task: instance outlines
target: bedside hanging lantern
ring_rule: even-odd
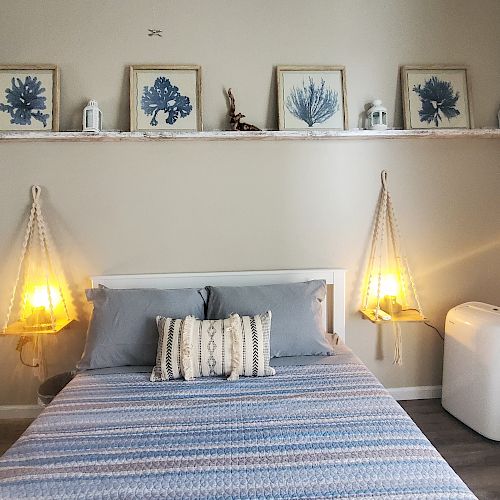
[[[92,132],[97,133],[101,131],[102,127],[102,113],[98,106],[98,102],[94,100],[90,100],[88,104],[83,111],[83,132]]]
[[[402,249],[401,240],[390,193],[387,186],[387,173],[384,169],[381,174],[382,186],[379,197],[374,226],[361,310],[362,315],[373,322],[390,321],[394,322],[395,336],[395,349],[394,364],[402,364],[402,356],[401,333],[399,322],[414,322],[425,321],[425,319],[407,258]]]
[[[64,282],[57,268],[57,263],[49,237],[49,230],[42,212],[40,200],[41,190],[40,186],[32,186],[33,201],[29,215],[27,226],[23,242],[16,280],[14,285],[8,310],[2,333],[23,336],[35,336],[39,334],[56,334],[72,321],[67,306]],[[17,299],[19,299],[19,312],[17,321],[11,322],[11,317]]]
[[[367,112],[367,128],[370,130],[387,130],[387,109],[382,105],[382,101],[378,99],[374,99],[372,107],[371,106]]]

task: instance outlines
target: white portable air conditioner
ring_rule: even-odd
[[[445,335],[442,392],[442,405],[450,413],[477,432],[490,439],[500,441],[500,308],[480,302],[469,302],[455,307],[448,312],[446,320]]]

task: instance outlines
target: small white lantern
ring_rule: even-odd
[[[378,99],[374,99],[372,107],[371,106],[367,112],[367,128],[370,130],[387,130],[387,109],[382,105],[382,101]]]
[[[101,131],[102,125],[102,112],[98,107],[98,103],[94,100],[90,100],[88,104],[83,111],[83,132],[92,132],[97,133]]]

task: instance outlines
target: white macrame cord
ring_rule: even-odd
[[[369,271],[361,308],[367,310],[369,306],[370,294],[375,278],[377,280],[376,285],[377,293],[374,313],[376,321],[381,319],[381,288],[383,276],[384,247],[387,254],[387,259],[391,249],[394,256],[397,275],[401,288],[400,292],[403,303],[403,310],[408,310],[408,284],[415,300],[417,310],[423,318],[422,309],[411,270],[406,256],[402,249],[400,232],[396,218],[391,196],[388,189],[387,180],[387,171],[383,170],[381,174],[381,181],[382,185],[377,205],[370,250],[368,267]],[[402,342],[401,329],[397,320],[393,320],[394,334],[394,364],[402,365]]]
[[[52,328],[55,328],[54,308],[50,291],[49,278],[50,274],[54,275],[65,313],[69,320],[69,315],[62,288],[60,281],[53,267],[52,249],[49,237],[49,232],[42,211],[40,199],[41,193],[41,187],[36,185],[32,187],[32,194],[33,200],[28,219],[26,230],[19,261],[16,279],[12,292],[11,297],[4,325],[3,331],[7,330],[15,300],[17,290],[20,280],[26,255],[28,250],[33,243],[33,235],[37,229],[40,249],[45,276],[45,280],[49,302],[49,311],[51,319]],[[27,302],[25,294],[22,299],[23,303]]]
[[[59,292],[66,316],[70,319],[60,280],[54,268],[54,262],[52,254],[53,249],[50,240],[48,228],[41,207],[41,186],[34,185],[31,190],[33,200],[29,214],[18,265],[16,279],[13,288],[2,332],[5,333],[9,325],[16,297],[17,292],[23,272],[27,255],[35,244],[35,233],[38,233],[38,242],[40,250],[40,255],[44,276],[45,286],[47,287],[47,291],[51,328],[56,329],[56,321],[50,288],[50,277],[52,276]],[[41,341],[36,335],[33,340],[34,344],[34,350],[37,354],[39,361],[39,371],[44,371]],[[28,298],[25,290],[23,290],[21,300],[22,305],[25,306]],[[28,268],[24,273],[25,277],[30,275],[30,271],[32,266],[32,262],[28,260]]]

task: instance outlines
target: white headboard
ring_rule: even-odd
[[[208,286],[243,286],[290,283],[307,281],[317,279],[325,280],[327,285],[333,285],[333,297],[332,304],[326,303],[333,313],[333,330],[345,343],[345,269],[304,269],[302,270],[249,271],[225,272],[191,273],[121,275],[95,276],[91,278],[93,288],[102,285],[111,288],[156,288],[163,289],[192,288]],[[328,313],[325,307],[324,314],[325,327],[328,325]]]

